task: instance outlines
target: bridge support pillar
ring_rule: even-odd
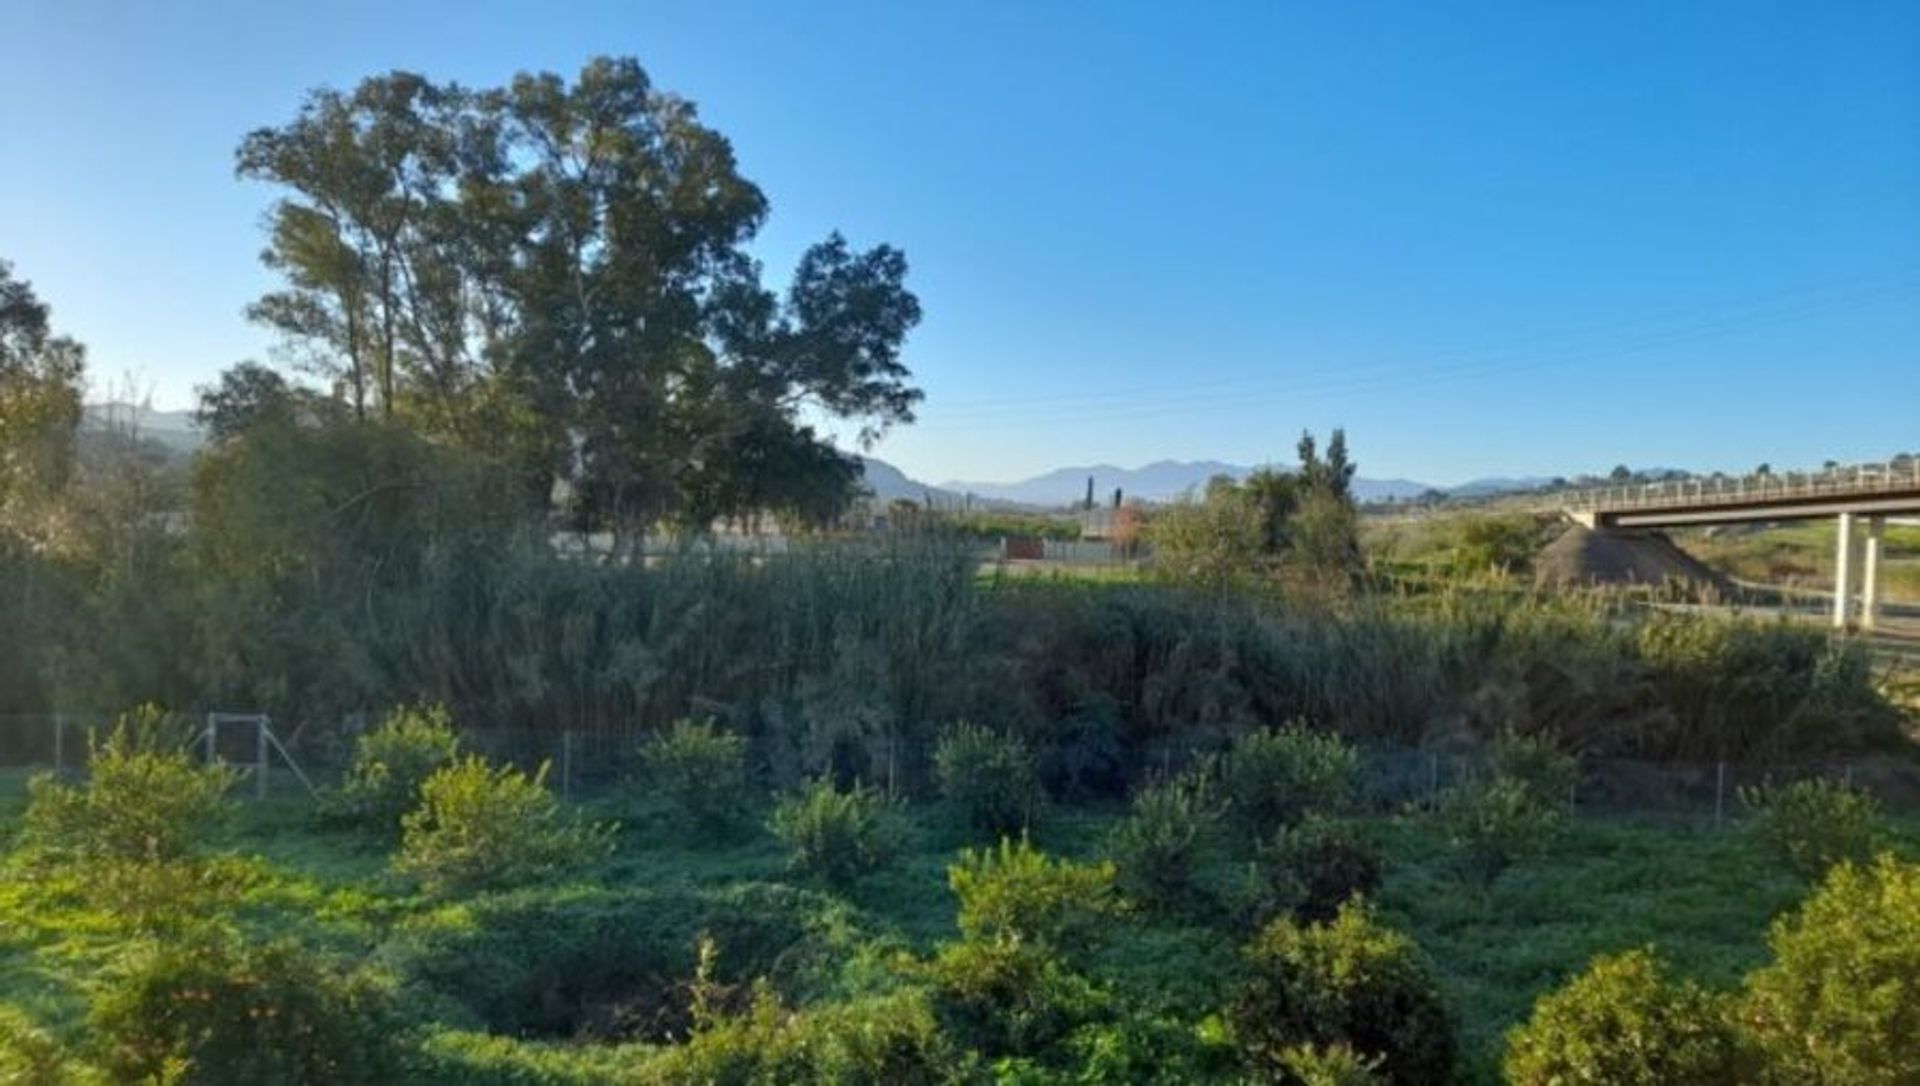
[[[1860,616],[1861,628],[1870,629],[1876,626],[1880,609],[1880,594],[1881,556],[1885,518],[1878,516],[1868,518],[1863,549]]]
[[[1849,626],[1852,615],[1854,582],[1853,557],[1854,513],[1842,512],[1837,515],[1837,541],[1835,567],[1836,577],[1833,598],[1833,627],[1843,629]]]

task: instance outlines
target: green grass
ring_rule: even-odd
[[[1740,579],[1777,585],[1796,583],[1822,588],[1829,587],[1833,576],[1837,527],[1829,520],[1771,526],[1755,531],[1708,533],[1702,530],[1678,533],[1675,540],[1690,553]],[[1888,601],[1920,602],[1920,526],[1887,525],[1883,540],[1883,590]]]
[[[1464,885],[1451,871],[1443,841],[1416,816],[1381,816],[1363,822],[1389,861],[1379,902],[1386,916],[1412,933],[1434,962],[1458,1019],[1471,1080],[1493,1082],[1504,1031],[1525,1018],[1535,998],[1579,970],[1595,955],[1653,943],[1681,974],[1726,987],[1764,957],[1767,924],[1802,898],[1807,888],[1737,832],[1610,819],[1577,820],[1547,856],[1510,870],[1486,890]],[[261,803],[243,802],[218,838],[220,849],[253,858],[260,876],[247,892],[240,922],[263,933],[290,934],[348,957],[370,955],[397,925],[434,907],[388,873],[383,845],[355,835],[315,830],[305,798],[288,794]],[[1195,1021],[1221,1006],[1230,992],[1241,937],[1220,915],[1171,922],[1137,914],[1115,924],[1097,958],[1097,971],[1115,989]],[[0,892],[0,1001],[16,1003],[58,1028],[74,1029],[84,1014],[84,983],[101,958],[111,925],[78,909],[64,914],[16,886]],[[719,843],[699,844],[670,829],[659,810],[611,795],[586,804],[596,816],[624,819],[620,848],[591,879],[614,888],[715,887],[786,879],[784,854],[756,821]],[[941,806],[929,804],[910,809],[912,846],[902,860],[847,894],[862,934],[923,956],[957,932],[944,870],[968,836]],[[1110,806],[1053,808],[1033,836],[1050,853],[1095,856],[1120,811]],[[0,827],[14,827],[22,808],[25,774],[0,774]],[[1903,849],[1915,853],[1915,826],[1903,826]],[[1233,878],[1233,864],[1221,863],[1210,874],[1219,881]]]

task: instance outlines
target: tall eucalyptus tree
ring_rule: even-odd
[[[765,195],[739,172],[730,143],[685,100],[655,88],[635,60],[596,58],[570,82],[551,73],[517,75],[505,88],[471,89],[402,72],[368,79],[350,93],[316,90],[289,124],[252,133],[239,148],[238,172],[288,190],[271,212],[266,261],[286,282],[253,306],[253,316],[279,331],[297,358],[328,376],[359,416],[376,411],[514,464],[535,495],[564,479],[592,521],[629,533],[670,518],[691,525],[770,510],[818,520],[842,509],[858,476],[857,461],[834,448],[814,426],[827,419],[850,423],[864,443],[912,417],[919,398],[900,350],[921,315],[901,252],[886,245],[856,252],[837,233],[807,251],[783,293],[767,288],[748,249],[769,212]]]

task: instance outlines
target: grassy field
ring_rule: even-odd
[[[1445,841],[1423,817],[1407,814],[1367,816],[1358,823],[1388,861],[1378,902],[1388,920],[1410,932],[1433,960],[1457,1020],[1470,1082],[1495,1082],[1503,1032],[1526,1016],[1534,999],[1602,953],[1653,944],[1684,974],[1728,986],[1764,957],[1768,921],[1801,899],[1807,888],[1733,829],[1672,827],[1608,819],[1577,819],[1547,855],[1510,870],[1486,889],[1463,883],[1450,867]],[[250,873],[240,923],[261,935],[287,935],[351,958],[379,959],[397,932],[445,911],[388,873],[386,846],[349,833],[317,830],[307,798],[293,795],[241,806],[219,835],[218,848],[245,859]],[[944,870],[970,836],[938,804],[911,809],[911,845],[900,861],[838,899],[820,895],[814,908],[851,933],[839,951],[848,959],[924,956],[957,934]],[[0,902],[0,1002],[16,1004],[57,1030],[75,1030],[84,1017],[86,980],[113,946],[115,925],[67,897],[11,881]],[[1195,909],[1181,925],[1133,912],[1106,933],[1096,960],[1101,981],[1191,1023],[1225,1004],[1234,983],[1242,932],[1225,909]],[[587,804],[595,814],[624,822],[618,852],[587,879],[597,886],[665,894],[679,889],[738,891],[787,880],[783,851],[767,831],[747,827],[724,845],[690,846],[645,802],[610,795]],[[1098,855],[1119,809],[1093,806],[1054,808],[1033,834],[1037,846],[1062,856]],[[0,826],[15,827],[23,804],[24,774],[0,777]],[[1238,873],[1231,862],[1219,861],[1204,878],[1228,897]],[[1901,846],[1913,855],[1916,827],[1904,826]]]
[[[1676,542],[1690,553],[1738,579],[1772,585],[1832,590],[1837,527],[1829,520],[1763,527],[1755,530],[1710,533],[1699,529],[1675,534]],[[1920,602],[1920,526],[1890,525],[1885,529],[1883,587],[1887,601]]]

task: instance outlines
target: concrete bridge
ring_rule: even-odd
[[[1764,473],[1737,477],[1718,476],[1591,488],[1560,495],[1556,506],[1578,522],[1594,529],[1656,528],[1834,518],[1837,524],[1836,579],[1833,601],[1834,626],[1873,628],[1880,618],[1881,548],[1886,517],[1920,514],[1920,458],[1889,463],[1837,467],[1815,472]]]

